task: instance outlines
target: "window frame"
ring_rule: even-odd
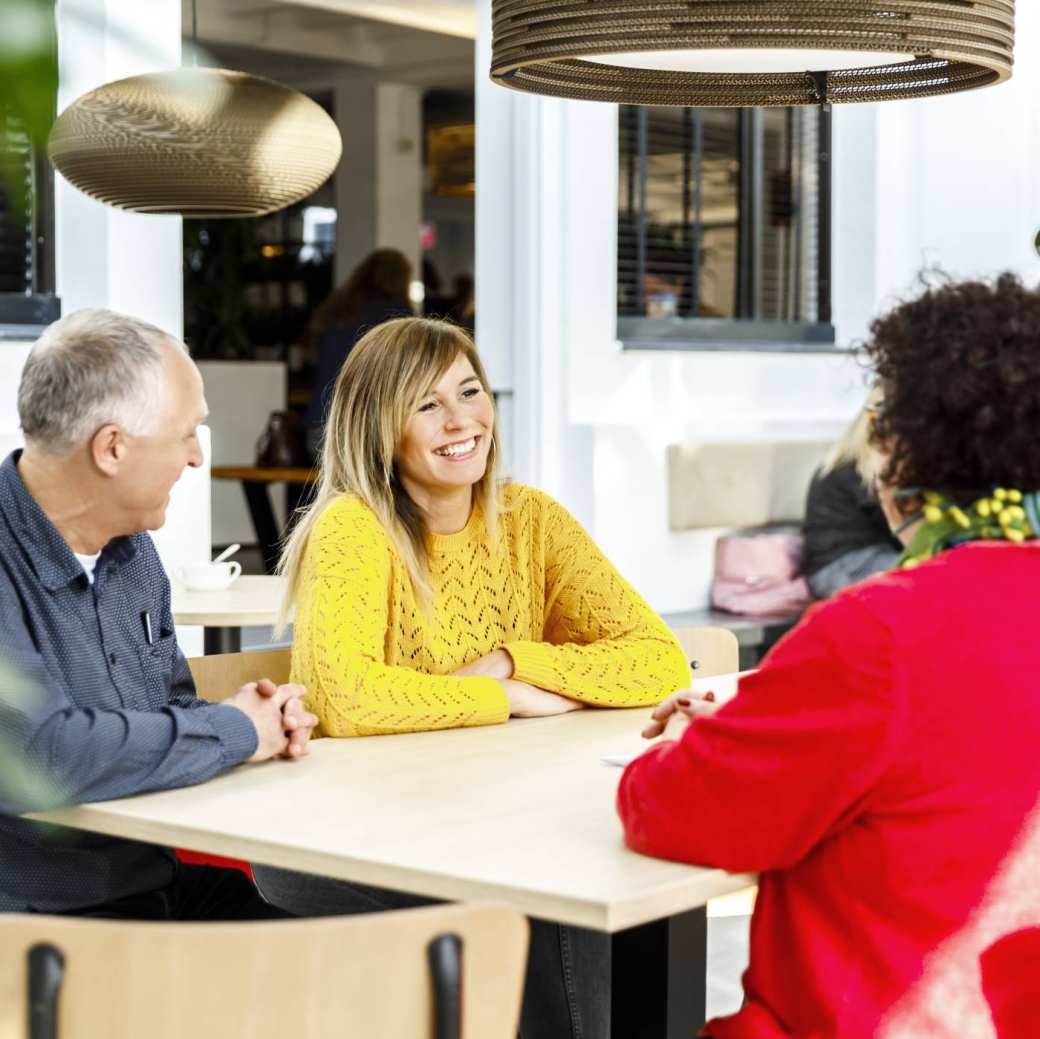
[[[819,111],[816,163],[818,217],[816,243],[817,321],[769,320],[756,316],[717,318],[684,316],[653,318],[616,314],[616,334],[624,351],[659,351],[843,353],[845,348],[837,346],[832,316],[832,161],[833,129],[831,105],[821,105]],[[738,128],[741,156],[739,187],[740,222],[738,228],[738,299],[757,299],[756,280],[762,272],[758,230],[763,222],[763,108],[741,108]],[[638,114],[637,128],[639,175],[639,243],[637,247],[637,271],[645,265],[647,149],[647,106],[636,106]],[[691,230],[694,247],[691,268],[696,282],[700,229],[696,224]],[[695,196],[700,196],[699,176],[691,185]],[[691,109],[695,128],[699,126],[699,109]],[[618,161],[621,165],[621,133],[618,137]]]

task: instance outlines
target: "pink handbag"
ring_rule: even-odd
[[[721,536],[716,542],[711,601],[717,609],[751,616],[800,612],[810,605],[812,597],[804,577],[800,576],[802,540],[797,534],[777,533]]]

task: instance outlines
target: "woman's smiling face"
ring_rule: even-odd
[[[406,423],[396,455],[399,477],[410,497],[441,494],[477,483],[484,475],[494,427],[493,403],[468,359],[461,353],[429,392],[421,399]]]

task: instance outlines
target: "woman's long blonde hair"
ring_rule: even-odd
[[[289,580],[277,627],[278,634],[285,629],[292,605],[298,596],[304,557],[314,526],[329,504],[345,495],[356,495],[373,511],[404,563],[420,601],[429,601],[429,590],[426,542],[427,530],[423,515],[402,486],[396,468],[396,454],[407,422],[420,402],[461,354],[468,360],[490,398],[491,390],[484,368],[469,336],[460,328],[446,321],[412,317],[390,320],[368,331],[352,349],[337,378],[322,445],[319,479],[314,499],[302,512],[284,546],[277,571]],[[497,424],[491,436],[484,476],[473,486],[473,506],[481,508],[493,543],[497,535],[498,509],[496,474],[499,448]]]
[[[857,414],[838,441],[833,445],[824,460],[822,469],[825,474],[847,463],[853,465],[865,486],[872,488],[883,461],[882,456],[871,440],[871,412],[883,398],[880,385],[875,385]]]

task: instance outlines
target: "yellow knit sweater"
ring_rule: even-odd
[[[417,601],[405,567],[374,514],[358,499],[349,495],[331,504],[318,520],[305,553],[294,631],[292,678],[308,688],[307,706],[320,718],[319,734],[342,737],[417,731],[505,722],[510,711],[501,684],[487,677],[453,677],[452,671],[502,646],[515,660],[514,678],[592,705],[626,707],[654,704],[690,681],[684,654],[668,628],[614,568],[572,516],[548,495],[517,483],[504,488],[499,545],[492,551],[482,513],[475,508],[465,529],[454,535],[431,535],[428,542],[433,608],[426,613]]]

